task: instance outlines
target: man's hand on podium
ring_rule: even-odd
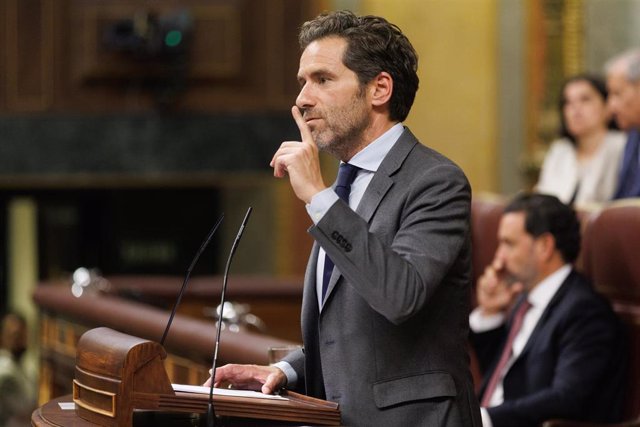
[[[283,371],[276,367],[272,366],[249,365],[233,364],[228,364],[216,369],[216,381],[214,386],[218,387],[222,384],[228,384],[234,388],[260,391],[265,394],[274,394],[286,385],[287,380]],[[209,378],[203,385],[210,388],[212,378]]]

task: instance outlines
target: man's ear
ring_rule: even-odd
[[[383,71],[378,74],[369,84],[369,88],[371,95],[371,101],[372,105],[377,107],[389,102],[393,91],[393,80],[390,74]]]
[[[546,260],[550,259],[554,254],[556,250],[556,244],[555,237],[550,233],[544,233],[536,238],[537,248],[539,254]]]

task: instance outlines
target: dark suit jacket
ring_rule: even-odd
[[[625,355],[623,333],[619,322],[606,300],[594,292],[585,278],[573,270],[550,302],[525,346],[522,353],[509,370],[504,379],[504,404],[488,410],[494,426],[536,426],[549,419],[556,418],[591,421],[615,421],[620,417],[624,379]],[[482,393],[502,351],[507,331],[506,327],[471,336],[481,366],[486,373]]]
[[[449,160],[419,143],[406,128],[403,134],[385,158],[365,192],[356,213],[342,200],[336,202],[318,224],[309,229],[316,242],[306,272],[302,312],[304,351],[285,359],[296,369],[307,394],[339,402],[344,425],[381,426],[480,426],[479,408],[473,389],[466,349],[470,287],[470,187],[462,171]],[[322,246],[336,264],[323,309],[319,312],[316,294],[316,268],[318,245]]]
[[[640,197],[640,130],[634,129],[628,133],[628,137],[623,156],[623,159],[619,177],[618,187],[613,199],[636,197]]]

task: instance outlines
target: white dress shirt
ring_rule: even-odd
[[[516,359],[520,356],[537,324],[552,298],[573,269],[570,264],[565,264],[534,287],[527,297],[531,307],[525,315],[522,326],[513,342],[512,353],[501,378],[504,377]],[[469,322],[471,330],[477,333],[493,329],[503,324],[506,318],[503,313],[489,316],[482,314],[479,306],[471,313]],[[504,391],[502,379],[498,382],[490,401],[489,407],[498,406],[504,402]],[[483,427],[492,427],[492,423],[485,408],[481,408]]]

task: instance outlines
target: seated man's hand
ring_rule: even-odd
[[[230,383],[234,388],[261,391],[266,394],[273,394],[286,385],[287,380],[283,371],[276,367],[272,366],[248,365],[228,364],[216,369],[216,380],[214,385],[217,386],[222,383]],[[210,388],[212,378],[209,378],[203,385]]]
[[[505,311],[512,305],[516,298],[524,289],[523,284],[514,280],[506,271],[503,263],[498,260],[494,260],[492,264],[487,267],[477,283],[477,299],[478,305],[482,310],[483,314],[490,315],[500,313]]]

